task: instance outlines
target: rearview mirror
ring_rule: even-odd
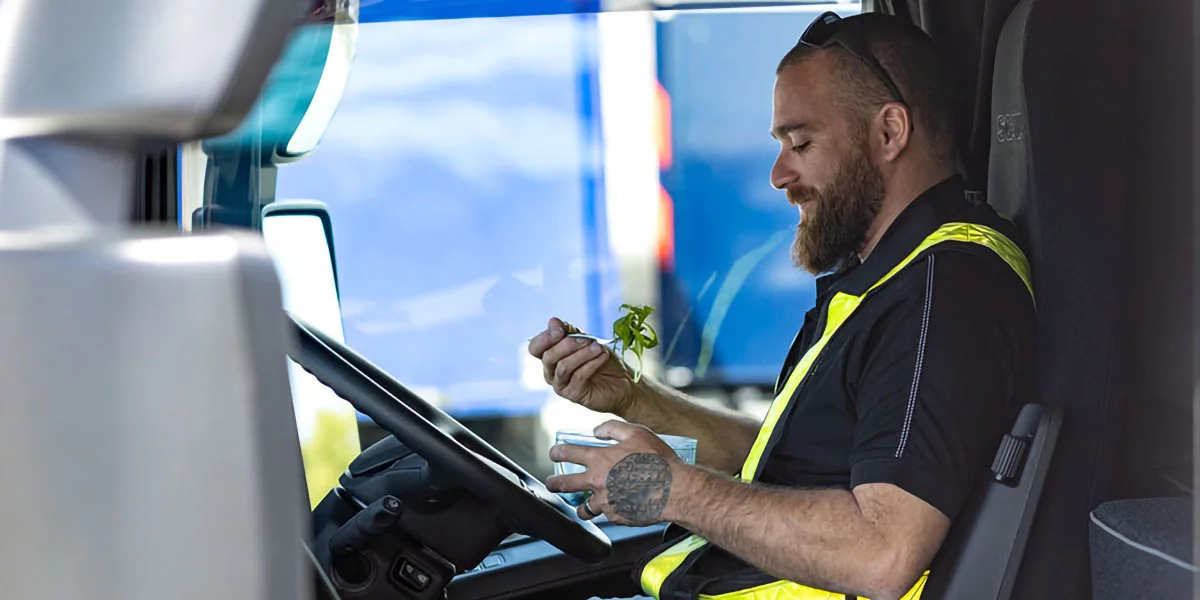
[[[341,312],[331,218],[324,204],[316,201],[280,201],[265,206],[262,211],[261,227],[265,242],[274,262],[280,280],[285,310],[339,342],[345,341]],[[357,414],[352,407],[289,359],[289,373],[310,501],[313,508],[337,483],[337,479],[360,451]]]
[[[284,308],[290,313],[344,344],[344,335],[340,306],[340,291],[338,285],[331,219],[324,204],[316,201],[292,201],[270,203],[262,209],[262,234],[276,266],[283,290]]]

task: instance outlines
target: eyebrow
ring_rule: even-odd
[[[799,122],[801,123],[784,124],[776,127],[770,131],[770,135],[777,140],[778,140],[795,131],[802,130],[810,127],[810,124],[806,122]]]

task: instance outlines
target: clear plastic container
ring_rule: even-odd
[[[555,444],[570,444],[593,447],[604,447],[618,444],[616,440],[598,438],[588,432],[561,430],[556,433]],[[686,464],[694,465],[696,456],[697,440],[687,437],[659,434],[660,438],[669,445]],[[555,474],[560,475],[572,474],[586,471],[585,467],[577,464],[566,462],[555,462]],[[591,491],[562,493],[558,494],[571,506],[579,506],[589,497]]]

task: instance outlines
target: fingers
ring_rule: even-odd
[[[593,343],[592,347],[598,350],[587,358],[586,362],[574,370],[566,384],[559,392],[567,398],[578,398],[583,392],[590,377],[598,371],[610,358],[607,352],[597,344]]]
[[[566,321],[560,321],[566,329],[567,334],[583,333],[583,331],[579,328]]]
[[[593,341],[583,338],[565,338],[543,353],[541,358],[543,365],[543,373],[545,381],[557,389],[566,385],[574,369],[594,355],[582,355],[577,358],[577,362],[563,364],[564,360],[573,355],[586,349]]]
[[[545,482],[546,488],[552,492],[567,492],[592,491],[593,487],[590,474],[585,472],[566,475],[557,475],[547,478]]]
[[[556,318],[551,318],[548,323],[547,328],[530,340],[529,353],[538,358],[542,357],[543,353],[554,346],[568,334],[581,332],[581,330],[571,324]]]
[[[588,500],[576,507],[576,512],[580,519],[585,520],[590,520],[596,518],[605,513],[608,508],[607,504],[602,504],[598,499],[596,495],[592,495]],[[594,515],[588,513],[586,507],[590,507],[594,511]]]
[[[642,435],[643,432],[649,432],[650,430],[642,426],[618,420],[609,420],[596,427],[593,432],[596,437],[607,439],[611,439],[623,442],[635,436]]]
[[[571,354],[560,360],[553,368],[552,378],[549,382],[557,390],[565,392],[565,388],[569,387],[579,369],[596,358],[604,356],[604,349],[598,344],[589,340],[582,340],[585,342],[582,347],[578,347],[571,350]],[[578,380],[577,388],[586,383],[585,378]]]
[[[576,507],[576,511],[577,515],[580,519],[585,521],[590,520],[596,518],[589,514],[585,508],[587,501]]]
[[[556,318],[551,318],[546,329],[533,338],[530,342],[529,347],[530,354],[540,359],[546,351],[552,347],[565,337],[570,331],[570,326]]]
[[[552,447],[549,452],[549,456],[552,461],[559,462],[569,462],[587,467],[594,463],[598,452],[604,448],[591,447],[574,444],[559,444]]]

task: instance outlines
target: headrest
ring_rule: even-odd
[[[1024,220],[1026,210],[1032,203],[1035,194],[1032,153],[1028,123],[1024,69],[1029,18],[1035,0],[1023,0],[1013,10],[1000,34],[995,60],[992,91],[992,116],[993,124],[988,179],[988,200],[1000,214],[1017,223],[1022,236],[1027,236]]]

